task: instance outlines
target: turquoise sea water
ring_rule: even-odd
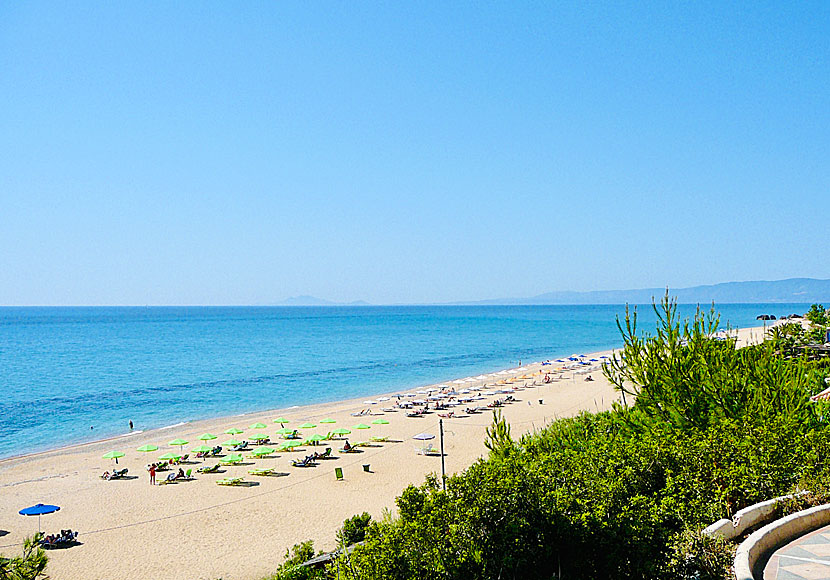
[[[612,348],[621,344],[614,317],[623,312],[623,306],[594,306],[214,307],[89,308],[0,308],[0,458],[126,433],[129,419],[143,431],[190,420],[367,396],[415,387],[545,359]],[[754,317],[761,313],[804,313],[809,304],[741,305],[719,305],[722,325],[742,326],[761,325]],[[640,307],[641,327],[653,329],[654,317],[650,306]],[[695,307],[681,306],[683,313],[692,314]]]

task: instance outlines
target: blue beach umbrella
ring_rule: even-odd
[[[40,517],[41,515],[53,513],[60,510],[60,506],[39,503],[33,506],[25,508],[19,511],[20,515],[31,516],[38,515],[38,533],[40,533]]]

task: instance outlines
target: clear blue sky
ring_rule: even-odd
[[[830,186],[830,3],[655,3],[651,6],[594,3],[303,2],[49,3],[0,1],[0,304],[267,304],[305,293],[336,301],[423,302],[528,296],[548,291],[683,286],[740,280],[830,276]]]

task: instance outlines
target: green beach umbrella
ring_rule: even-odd
[[[224,463],[237,463],[242,462],[243,458],[240,454],[228,454],[223,460]]]
[[[255,448],[252,452],[252,455],[258,456],[262,456],[271,454],[275,452],[275,449],[267,446],[263,446]]]
[[[378,424],[376,425],[385,424],[389,424],[389,421],[381,418],[380,418],[373,421],[372,420],[372,424]]]
[[[181,458],[181,455],[170,452],[171,453],[166,453],[159,457],[160,460],[164,460],[166,461],[173,460],[177,460]]]
[[[198,437],[199,440],[206,441],[213,440],[217,438],[217,436],[209,433],[206,433]]]
[[[327,418],[320,421],[321,424],[333,424],[337,422],[333,419],[331,418]]]
[[[285,435],[290,434],[294,432],[294,429],[288,428],[282,428],[276,431],[277,434]]]
[[[159,450],[158,446],[157,446],[150,444],[146,444],[136,449],[140,452],[151,452]]]
[[[114,451],[110,451],[103,455],[103,458],[110,459],[117,459],[126,455],[122,452],[112,450]]]
[[[207,445],[200,445],[190,450],[194,453],[200,453],[204,454],[211,451],[212,451],[213,448]],[[202,460],[203,458],[203,462],[206,458],[207,457],[203,454]]]
[[[278,449],[292,449],[300,446],[304,443],[298,440],[288,440],[290,441],[285,441],[281,443],[278,447]]]
[[[349,434],[352,432],[348,429],[344,428],[339,428],[332,431],[333,434],[342,435]]]
[[[309,423],[307,422],[299,426],[299,428],[306,429],[311,428],[315,428],[316,426],[315,424]]]
[[[249,426],[250,429],[266,429],[267,427],[265,424],[257,422]]]
[[[270,439],[269,435],[262,433],[255,433],[257,434],[250,435],[249,438],[253,440],[261,440]]]
[[[189,441],[182,439],[175,439],[169,442],[168,441],[168,445],[173,446],[179,446],[180,450],[184,447],[182,446],[189,444]]]
[[[222,443],[224,444],[222,445],[232,446],[236,446],[242,443],[240,441],[233,438],[232,438]]]
[[[354,426],[353,425],[353,429],[369,429],[370,427],[369,425],[363,424],[362,423]]]
[[[274,423],[278,423],[282,424],[291,422],[289,420],[284,418],[285,417],[279,417],[281,418],[274,419],[273,421]]]
[[[325,440],[327,438],[323,435],[319,434],[313,434],[303,441],[304,445],[306,443],[315,443],[319,441]]]
[[[243,433],[243,430],[236,428],[230,428],[224,431],[225,434],[236,435]]]

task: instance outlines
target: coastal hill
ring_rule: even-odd
[[[830,303],[830,279],[793,278],[783,280],[731,282],[682,288],[669,288],[670,292],[681,304],[736,303]],[[665,294],[666,288],[647,288],[643,289],[590,291],[586,292],[558,291],[522,298],[504,298],[448,303],[454,305],[580,305],[603,304],[648,304]],[[283,306],[367,306],[371,304],[361,300],[350,302],[335,302],[311,296],[303,295],[289,298],[274,305]]]
[[[830,302],[830,280],[807,278],[794,278],[784,280],[731,282],[682,288],[670,288],[671,295],[677,297],[679,303],[784,303],[813,303]],[[650,288],[646,289],[616,290],[581,292],[562,291],[545,293],[529,298],[484,300],[474,304],[519,304],[542,305],[565,304],[621,304],[626,303],[639,304],[650,303],[653,297],[658,298],[665,293],[666,288]]]

